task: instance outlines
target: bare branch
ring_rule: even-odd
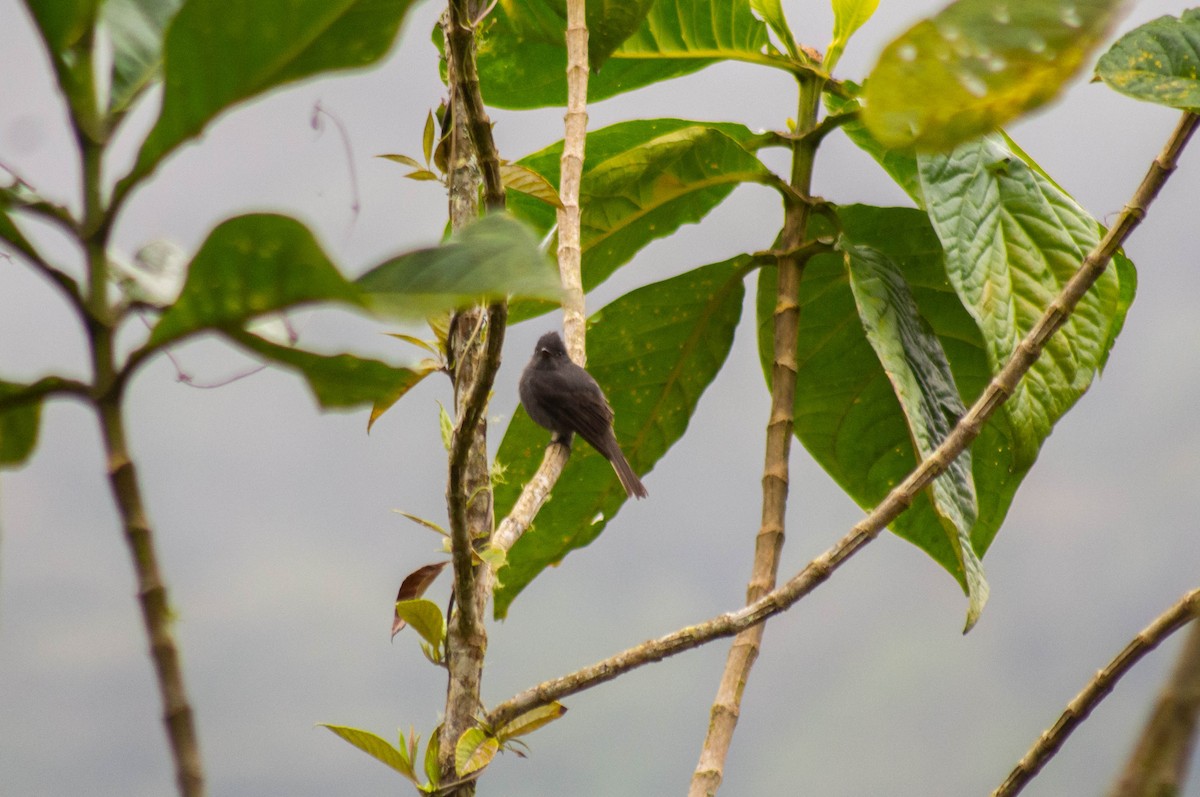
[[[439,764],[445,780],[450,783],[455,775],[455,748],[461,734],[474,724],[480,700],[480,689],[487,638],[482,616],[490,591],[490,569],[474,564],[475,541],[487,539],[493,530],[494,518],[488,466],[485,411],[500,362],[507,320],[507,304],[500,302],[456,315],[451,324],[450,347],[456,402],[456,421],[451,443],[447,492],[454,580],[455,607],[448,626],[446,663],[449,677],[445,715],[439,741]],[[488,210],[503,209],[505,197],[491,125],[484,108],[475,61],[475,40],[468,0],[451,0],[443,22],[449,51],[450,109],[452,116],[449,174],[451,223],[456,230],[476,221],[479,174],[482,173]],[[449,794],[474,795],[474,778],[457,781]]]
[[[1195,748],[1200,718],[1200,623],[1192,625],[1171,675],[1161,691],[1151,714],[1124,771],[1108,797],[1140,797],[1144,795],[1182,794],[1185,787],[1188,766]]]
[[[505,204],[505,192],[500,174],[500,160],[492,134],[492,124],[484,106],[476,63],[474,23],[467,0],[451,0],[449,7],[449,24],[447,28],[447,44],[457,65],[453,78],[452,92],[461,103],[465,116],[464,122],[467,128],[484,182],[485,204],[490,209],[502,209]],[[452,102],[452,112],[457,113],[458,109]]]
[[[783,253],[777,258],[778,276],[773,316],[773,351],[771,404],[766,426],[766,443],[763,469],[761,523],[755,539],[755,551],[751,575],[746,591],[748,605],[774,590],[784,541],[789,479],[789,459],[794,423],[794,406],[797,369],[797,350],[800,316],[799,289],[805,263],[816,250],[806,239],[812,202],[809,198],[817,138],[804,138],[791,142],[793,164],[788,189],[798,200],[784,202],[785,215],[780,244]],[[760,650],[765,626],[761,624],[741,630],[732,643],[711,710],[705,739],[690,785],[689,794],[695,797],[715,795],[721,783],[726,759],[740,713],[743,691]],[[816,127],[821,85],[813,80],[799,81],[798,129],[811,130]]]
[[[563,205],[558,211],[558,260],[561,283],[565,294],[563,305],[565,339],[571,358],[581,366],[586,365],[586,310],[581,278],[580,208],[579,201],[587,122],[586,104],[588,71],[587,33],[583,0],[567,0],[568,102],[560,174],[560,197]],[[492,546],[507,551],[527,529],[544,503],[571,455],[569,446],[553,443],[547,447],[541,466],[525,485],[519,498],[493,535]]]
[[[492,709],[486,721],[497,726],[527,711],[608,681],[627,671],[737,633],[789,608],[827,579],[842,564],[877,537],[881,531],[911,505],[917,494],[948,468],[949,464],[975,440],[987,419],[1011,396],[1019,380],[1034,365],[1051,336],[1059,329],[1093,283],[1104,273],[1107,263],[1139,223],[1176,166],[1179,155],[1194,132],[1200,117],[1187,111],[1112,228],[1082,262],[1077,271],[1018,346],[1014,354],[938,448],[909,474],[875,509],[840,540],[782,586],[743,608],[646,642],[570,674],[536,685]]]
[[[1190,592],[1145,628],[1103,669],[1090,682],[1068,705],[1054,725],[1042,734],[1038,741],[1020,761],[1002,785],[992,793],[992,797],[1012,797],[1020,792],[1058,751],[1070,735],[1112,690],[1120,679],[1143,657],[1178,629],[1200,616],[1200,588]]]

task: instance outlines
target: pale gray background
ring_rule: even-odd
[[[1200,581],[1197,523],[1200,429],[1194,416],[1200,358],[1196,206],[1200,159],[1192,152],[1127,250],[1140,268],[1140,293],[1105,374],[1049,440],[986,560],[993,598],[975,632],[959,635],[966,603],[952,579],[914,547],[886,535],[770,628],[746,696],[722,794],[957,795],[989,793],[1086,680],[1151,619]],[[213,391],[177,384],[173,365],[158,357],[134,381],[126,413],[178,619],[177,629],[213,795],[404,794],[397,776],[313,723],[355,724],[392,738],[397,726],[432,729],[443,703],[444,675],[426,664],[408,632],[389,645],[390,603],[402,574],[437,557],[438,539],[390,512],[393,507],[442,520],[444,463],[434,402],[450,400],[447,380],[430,377],[365,436],[366,412],[321,415],[299,378],[273,369]],[[57,400],[46,409],[38,453],[24,469],[4,476],[0,553],[0,795],[148,796],[174,789],[127,554],[107,492],[94,422],[79,404]],[[403,181],[401,168],[371,156],[396,151],[418,155],[424,112],[443,96],[428,32],[439,6],[423,3],[412,14],[397,50],[376,70],[303,84],[235,110],[169,160],[122,215],[113,244],[127,255],[152,238],[170,237],[192,252],[221,219],[246,211],[284,211],[310,224],[334,259],[354,275],[400,249],[436,241],[445,213],[437,184]],[[759,483],[767,402],[748,307],[728,365],[701,402],[690,432],[647,477],[651,500],[626,506],[601,540],[536,581],[492,630],[484,695],[494,703],[527,686],[741,603],[759,512]],[[683,793],[697,755],[727,644],[670,659],[569,701],[569,715],[531,738],[531,760],[502,756],[484,779],[484,794],[658,795]],[[1018,141],[1099,218],[1112,220],[1178,117],[1078,79],[1055,108],[1011,128]],[[47,63],[20,2],[0,0],[0,156],[43,192],[75,207],[77,166]],[[795,111],[791,79],[772,71],[730,63],[591,107],[593,129],[626,118],[673,115],[777,128]],[[23,381],[51,371],[86,374],[79,326],[47,283],[19,263],[0,258],[0,376]],[[1170,643],[1136,669],[1026,794],[1099,794],[1117,771],[1178,646]],[[780,214],[772,191],[748,185],[699,225],[652,246],[588,299],[592,310],[632,287],[770,243]],[[784,574],[791,574],[840,536],[861,514],[796,446]],[[820,152],[816,190],[834,201],[909,204],[874,165],[836,134]],[[340,313],[299,314],[304,345],[407,357],[377,324]],[[883,44],[939,2],[886,2],[847,50],[838,74],[861,78]],[[513,159],[560,138],[561,110],[493,114],[501,153]],[[515,381],[537,335],[558,322],[548,317],[511,329],[491,411],[497,440],[516,401]],[[219,381],[251,363],[208,339],[179,348],[177,358],[198,381]],[[308,116],[318,100],[349,127],[363,210],[353,218],[346,160],[332,128],[314,133]],[[823,48],[833,21],[826,2],[787,2],[793,28],[804,42]],[[1166,1],[1137,4],[1121,29],[1185,6]],[[143,129],[153,118],[155,98],[132,120]],[[52,245],[66,262],[80,259],[68,245]]]

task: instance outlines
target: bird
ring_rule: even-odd
[[[519,384],[520,402],[532,420],[554,433],[554,439],[570,447],[573,433],[577,433],[610,462],[628,496],[640,499],[647,497],[648,492],[629,464],[616,439],[613,429],[614,414],[600,386],[588,372],[570,359],[563,341],[557,332],[552,331],[543,335],[536,344],[533,357],[523,371]]]

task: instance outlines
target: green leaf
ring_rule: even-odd
[[[1099,239],[1098,224],[1069,197],[991,137],[962,147],[947,155],[917,156],[929,216],[946,253],[947,275],[984,336],[990,369],[995,372],[1010,358],[1015,348]],[[1085,392],[1111,343],[1111,328],[1123,320],[1123,302],[1116,268],[1110,265],[1023,381],[1002,411],[1013,420],[1019,459],[1031,464],[1051,426]]]
[[[878,6],[880,0],[832,0],[835,21],[832,41],[825,56],[824,63],[826,69],[832,71],[852,35],[871,18]]]
[[[555,188],[543,176],[532,170],[518,164],[511,164],[506,163],[500,165],[500,171],[503,184],[506,189],[519,192],[537,199],[557,209],[562,208],[562,203]]]
[[[235,332],[229,336],[237,343],[272,362],[298,371],[303,375],[317,400],[323,409],[351,408],[366,404],[390,407],[426,376],[438,368],[430,360],[413,369],[393,366],[376,360],[363,358],[348,354],[323,355],[272,343],[252,334]]]
[[[440,401],[438,402],[439,412],[439,426],[443,444],[448,453],[452,446],[454,427],[454,422]]]
[[[441,609],[437,604],[425,599],[414,599],[396,602],[395,615],[410,626],[426,641],[436,650],[440,648],[445,639],[446,633],[446,625]]]
[[[409,758],[385,740],[372,732],[351,727],[320,723],[320,727],[325,727],[341,738],[415,782],[416,774]]]
[[[907,419],[888,376],[865,333],[842,255],[825,253],[809,260],[801,282],[794,434],[822,467],[863,509],[875,507],[918,463]],[[919,311],[940,339],[962,396],[982,389],[990,378],[979,332],[946,280],[940,245],[923,213],[909,208],[838,207],[838,216],[847,239],[886,254],[902,273]],[[890,527],[894,533],[918,546],[953,575],[966,589],[966,578],[951,540],[929,497],[929,491],[921,491],[912,504]],[[776,302],[776,268],[762,268],[758,281],[757,310],[759,351],[765,376],[770,380],[773,355],[773,313]],[[980,503],[977,527],[1001,520],[1008,503],[998,491],[987,492],[981,470],[993,460],[976,455],[972,462]],[[809,235],[825,233],[810,224]]]
[[[590,38],[593,72],[589,79],[589,101],[593,102],[654,83],[694,72],[718,61],[730,59],[784,65],[783,59],[773,59],[762,53],[767,41],[767,27],[753,15],[749,0],[726,0],[717,4],[695,0],[656,0],[632,36],[627,36],[627,26],[640,13],[645,1],[625,2],[606,0],[605,4],[588,2],[589,28],[595,23],[595,15],[621,8],[629,11],[615,22],[598,25]],[[518,109],[566,105],[565,5],[559,0],[523,0],[500,3],[482,24],[478,55],[479,72],[490,106]],[[624,39],[614,52],[609,49]],[[597,70],[600,56],[604,68]]]
[[[417,250],[388,261],[367,272],[356,281],[370,307],[375,311],[402,318],[423,317],[481,302],[520,297],[559,301],[561,292],[557,270],[539,246],[538,240],[527,226],[506,214],[491,214],[468,226],[440,246]]]
[[[108,105],[109,113],[123,113],[145,89],[161,77],[163,37],[167,26],[182,5],[184,0],[105,0],[100,11],[101,20],[108,32],[112,43],[112,74]]]
[[[439,525],[422,517],[400,510],[392,510],[395,512],[412,521],[417,524],[429,529],[444,537],[449,537],[449,534]]]
[[[477,771],[489,764],[499,749],[499,741],[478,727],[470,727],[462,734],[456,743],[455,756],[455,766],[456,774],[461,777]]]
[[[411,0],[260,0],[232,5],[225,0],[189,0],[178,12],[168,30],[164,48],[164,89],[160,114],[142,146],[132,171],[118,184],[118,195],[155,169],[159,162],[181,144],[199,135],[216,116],[232,106],[283,85],[331,71],[365,67],[379,60],[389,51]]]
[[[49,54],[60,88],[67,100],[72,116],[84,131],[95,140],[100,140],[103,131],[96,110],[95,86],[92,80],[92,38],[100,0],[25,0]]]
[[[1066,82],[1079,72],[1090,53],[1104,40],[1119,15],[1123,0],[958,0],[930,19],[922,20],[887,46],[867,81],[864,120],[874,136],[887,146],[913,146],[928,150],[945,150],[986,133],[1054,98]]]
[[[423,169],[422,164],[411,157],[401,154],[382,154],[375,157],[398,163],[418,169]]]
[[[441,773],[438,760],[440,734],[443,726],[439,726],[431,736],[426,746],[426,751],[424,759],[424,769],[430,784],[435,788],[440,785]]]
[[[585,16],[588,39],[588,61],[592,73],[596,74],[616,50],[640,27],[655,4],[655,0],[592,0],[586,3]],[[562,28],[565,36],[565,13]]]
[[[562,704],[556,701],[539,707],[517,717],[500,728],[496,735],[502,741],[526,735],[561,717],[568,709]]]
[[[653,240],[671,235],[684,224],[699,222],[741,183],[766,181],[771,175],[764,165],[741,145],[753,135],[742,125],[701,123],[675,119],[625,121],[589,134],[580,195],[581,215],[582,280],[585,292],[600,284]],[[553,208],[522,195],[509,195],[509,206],[513,214],[531,223],[539,233],[548,233],[557,222]],[[562,141],[520,160],[521,165],[558,184]],[[516,303],[510,309],[510,322],[518,321],[555,309],[548,303]]]
[[[23,464],[32,454],[36,446],[39,430],[42,401],[39,399],[0,410],[0,469],[17,467]],[[0,380],[0,399],[20,393],[29,387],[26,385]]]
[[[1124,35],[1100,58],[1096,68],[1096,75],[1114,90],[1137,99],[1194,111],[1200,107],[1200,9],[1189,9],[1179,18],[1164,16],[1143,25]]]
[[[920,181],[917,172],[915,151],[910,147],[887,147],[871,134],[860,120],[850,120],[840,128],[853,143],[873,158],[896,183],[903,190],[921,207],[925,203],[920,192]],[[824,100],[829,114],[836,115],[861,112],[862,106],[857,96],[862,90],[851,81],[844,81],[843,86],[854,98],[841,98],[826,94]]]
[[[189,266],[187,278],[179,298],[163,315],[152,331],[147,345],[158,347],[205,329],[216,328],[237,329],[256,316],[308,303],[331,300],[357,306],[361,303],[359,290],[340,275],[306,227],[292,218],[268,214],[252,214],[228,219],[212,231]]]
[[[426,165],[430,163],[432,157],[435,134],[435,123],[432,109],[426,113],[427,115],[423,130],[422,141],[422,150]]]
[[[903,412],[918,460],[927,458],[947,436],[966,410],[958,392],[947,356],[936,334],[920,314],[903,274],[887,255],[873,248],[842,239],[850,285],[867,339],[881,364]],[[982,567],[972,547],[971,535],[978,513],[969,449],[951,463],[948,471],[933,481],[929,493],[935,513],[941,518],[961,571],[965,574],[969,603],[966,628],[970,629],[978,619],[988,595]]]
[[[751,7],[767,24],[779,39],[788,54],[793,58],[800,58],[799,50],[782,8],[781,0],[750,0]]]
[[[702,267],[679,276],[634,290],[600,310],[589,320],[588,369],[603,388],[615,412],[615,434],[636,473],[645,474],[683,434],[701,396],[726,359],[741,312],[748,258],[742,257]],[[623,505],[627,497],[609,463],[585,443],[577,443],[553,491],[553,499],[540,510],[535,527],[521,537],[508,553],[508,565],[499,572],[504,584],[495,591],[495,616],[503,617],[515,596],[546,566],[559,562],[568,552],[593,542]],[[506,515],[518,497],[523,485],[535,472],[550,435],[517,408],[496,457],[507,469],[506,482],[494,489],[497,516]]]

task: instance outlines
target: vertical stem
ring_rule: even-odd
[[[772,399],[766,434],[765,459],[762,481],[763,495],[760,528],[755,539],[755,554],[747,592],[747,604],[753,603],[774,589],[784,537],[789,478],[789,457],[793,429],[799,317],[799,287],[805,260],[798,255],[779,258],[777,291],[774,313],[774,358],[772,368]],[[711,711],[706,738],[689,789],[689,797],[715,795],[722,780],[725,762],[737,723],[743,691],[761,647],[764,625],[758,624],[739,633],[733,641]],[[785,200],[785,216],[780,245],[783,251],[793,250],[803,242],[807,231],[809,204],[790,197]],[[794,142],[790,184],[799,196],[809,196],[816,146],[810,139]],[[821,88],[817,80],[800,79],[797,133],[805,133],[815,126]]]
[[[135,468],[129,456],[118,397],[99,401],[98,410],[102,427],[110,486],[121,517],[125,536],[131,552],[137,578],[137,594],[156,672],[163,708],[163,716],[174,761],[179,792],[184,797],[201,797],[205,792],[201,758],[192,714],[183,681],[179,653],[170,629],[171,618],[167,592],[159,567],[151,528],[145,514]]]
[[[101,174],[103,146],[81,134],[77,136],[84,164],[84,218],[81,231],[88,264],[87,326],[93,366],[93,396],[105,450],[107,476],[133,562],[137,583],[137,595],[157,676],[166,730],[174,762],[179,793],[184,797],[201,797],[206,792],[196,731],[183,680],[179,653],[170,629],[171,617],[166,586],[157,561],[153,532],[146,515],[134,464],[131,459],[121,413],[124,379],[114,362],[115,323],[107,300],[108,280],[107,247],[110,221],[103,208]]]
[[[566,39],[568,54],[567,78],[568,98],[560,173],[560,197],[563,205],[558,211],[558,262],[564,295],[563,306],[563,325],[570,358],[580,365],[586,365],[585,333],[586,316],[581,278],[581,225],[580,192],[588,116],[586,110],[588,75],[588,33],[585,17],[585,0],[568,0]]]
[[[507,315],[506,305],[498,303],[456,314],[452,320],[448,345],[455,392],[456,422],[450,450],[447,496],[454,572],[455,607],[449,619],[446,644],[449,679],[445,714],[439,740],[439,765],[443,782],[456,782],[455,749],[459,737],[474,724],[481,707],[480,689],[488,637],[483,620],[491,582],[485,565],[475,563],[474,545],[491,537],[494,519],[487,448],[486,404],[500,359]],[[451,0],[443,21],[447,47],[452,116],[449,178],[451,227],[457,231],[477,219],[481,172],[488,209],[503,209],[505,198],[491,126],[483,106],[475,60],[475,38],[467,0]],[[473,780],[450,787],[444,794],[468,797],[476,792]]]

